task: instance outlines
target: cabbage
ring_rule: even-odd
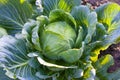
[[[113,73],[107,73],[108,67],[114,63],[112,55],[107,55],[98,59],[98,55],[100,54],[100,50],[104,50],[109,47],[110,44],[116,43],[120,41],[120,29],[119,15],[118,15],[120,8],[118,4],[112,3],[107,3],[102,6],[98,7],[96,10],[92,11],[87,6],[79,5],[80,0],[37,0],[37,8],[41,14],[37,15],[33,13],[33,20],[32,18],[28,20],[32,15],[31,14],[32,10],[29,3],[23,0],[4,0],[0,2],[0,14],[5,15],[3,16],[0,15],[0,25],[8,30],[8,34],[13,34],[11,35],[3,36],[0,40],[0,65],[7,71],[6,74],[8,77],[15,79],[17,78],[21,80],[113,80],[120,79],[119,74],[120,74],[120,70]],[[24,14],[16,14],[16,11],[24,11]],[[11,12],[12,11],[15,13],[11,14]],[[7,12],[10,14],[8,16]]]

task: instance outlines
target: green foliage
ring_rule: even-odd
[[[14,34],[21,31],[22,27],[23,27],[24,23],[28,21],[28,17],[29,19],[32,15],[32,9],[30,5],[31,4],[29,4],[24,0],[0,0],[0,25],[4,27],[3,28],[7,29],[8,33],[10,34]]]
[[[1,63],[5,64],[3,65],[7,67],[3,68],[7,71],[7,75],[12,78],[16,78],[19,77],[21,79],[30,80],[28,79],[33,80],[40,80],[36,77],[35,76],[36,68],[40,67],[39,66],[39,63],[37,66],[38,61],[35,61],[37,60],[33,58],[29,58],[27,55],[29,52],[28,48],[24,39],[18,38],[18,39],[11,36],[4,36],[4,37],[0,39],[1,45],[0,47],[1,51],[0,49],[1,58],[0,56],[1,60],[0,58]],[[9,57],[4,57],[7,56]],[[36,67],[33,67],[34,66]]]
[[[98,21],[101,23],[103,23],[108,31],[111,31],[111,29],[114,29],[113,26],[111,26],[114,22],[113,21],[116,16],[119,12],[120,10],[120,6],[118,4],[112,3],[109,3],[105,4],[97,8],[96,11],[98,15]]]
[[[61,9],[65,11],[70,12],[74,6],[80,5],[81,1],[82,0],[42,0],[44,1],[38,0],[37,0],[38,2],[39,3],[39,1],[41,1],[42,4],[39,4],[37,5],[40,7],[43,6],[44,10],[43,8],[43,11],[45,15],[50,15],[48,14],[52,11],[51,10],[57,9]]]
[[[119,74],[120,70],[113,73],[108,73],[107,70],[109,66],[113,65],[114,61],[112,56],[108,55],[104,56],[105,57],[98,58],[99,53],[100,55],[100,50],[104,50],[113,43],[116,43],[120,41],[120,23],[118,18],[116,18],[119,12],[119,8],[120,6],[114,3],[107,3],[102,6],[98,7],[95,11],[91,11],[87,6],[79,5],[81,0],[37,0],[37,6],[39,11],[42,15],[35,13],[32,10],[31,3],[35,7],[35,6],[31,0],[26,1],[22,0],[0,0],[0,25],[4,28],[0,28],[1,32],[0,35],[4,37],[0,38],[0,65],[7,71],[6,75],[14,79],[19,78],[17,79],[24,80],[97,80],[112,80],[119,79]],[[6,29],[9,32],[7,33],[15,36],[7,35]],[[33,17],[37,19],[28,19]],[[36,18],[34,14],[38,14]],[[3,36],[4,34],[8,36]],[[37,10],[35,8],[33,10]]]

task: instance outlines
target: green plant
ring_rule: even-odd
[[[119,27],[120,22],[117,16],[120,10],[120,6],[114,3],[108,3],[103,5],[99,7],[94,11],[90,11],[89,7],[78,4],[81,2],[78,0],[43,0],[40,5],[39,0],[37,0],[38,2],[37,6],[42,10],[41,15],[37,16],[36,19],[28,19],[32,17],[30,16],[26,19],[20,28],[19,33],[20,34],[13,34],[16,36],[7,35],[9,36],[3,36],[0,40],[0,62],[4,68],[7,72],[6,74],[10,77],[15,79],[16,78],[23,80],[109,80],[116,79],[116,76],[119,80],[119,69],[117,72],[111,73],[107,73],[107,71],[108,67],[114,63],[113,59],[111,55],[107,55],[99,59],[98,60],[98,56],[100,52],[100,50],[104,50],[110,45],[113,43],[116,43],[120,41],[120,33],[119,35],[120,29],[120,25]],[[3,5],[3,7],[0,6],[0,10],[4,10],[4,9],[9,3],[13,2],[21,5],[21,4],[25,3],[27,8],[25,10],[30,8],[31,10],[30,4],[23,0],[12,1],[10,0],[4,0],[0,2],[0,5]],[[16,29],[19,27],[14,25],[15,26],[11,26],[13,33],[15,28]],[[0,17],[0,21],[3,21],[5,19]],[[15,20],[9,24],[14,24]],[[3,28],[8,28],[6,27],[8,26],[1,24],[0,25],[5,26],[7,26]],[[8,1],[7,4],[3,1]],[[3,14],[2,11],[0,14]],[[5,14],[5,16],[9,16],[7,15]]]

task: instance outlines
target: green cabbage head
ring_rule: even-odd
[[[37,21],[36,22],[32,21],[29,23],[27,23],[26,22],[25,27],[28,27],[23,30],[26,31],[27,35],[29,35],[28,38],[32,40],[31,41],[36,48],[41,52],[41,54],[50,59],[55,60],[64,60],[66,62],[71,63],[75,62],[80,59],[80,58],[82,54],[82,48],[81,50],[80,46],[76,47],[76,41],[78,34],[78,30],[76,26],[76,23],[73,17],[68,13],[61,10],[54,10],[50,13],[49,18],[45,16],[41,16],[37,17]],[[33,33],[29,34],[29,30],[32,30]],[[28,26],[30,23],[33,25]],[[34,33],[34,31],[36,32],[38,33]],[[27,28],[32,28],[30,29]],[[34,30],[39,30],[37,31]],[[80,36],[78,37],[80,38]],[[80,41],[82,40],[78,40]]]

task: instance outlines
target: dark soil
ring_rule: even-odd
[[[120,0],[109,0],[109,1],[118,3],[119,4],[120,4]]]
[[[103,51],[101,51],[101,55],[100,53],[99,57],[103,56],[107,54],[111,54],[113,56],[114,60],[114,66],[113,64],[110,68],[109,66],[108,72],[113,72],[119,69],[120,67],[120,43],[116,44],[114,44],[110,46],[107,50]]]
[[[87,5],[87,3],[91,4],[90,8],[91,6],[91,9],[94,9],[101,5],[103,5],[105,3],[109,2],[113,2],[119,4],[120,4],[120,0],[82,0],[82,4],[85,5]]]
[[[82,0],[84,1],[88,1],[86,2],[90,3],[95,6],[97,5],[101,5],[107,2],[114,2],[120,4],[120,0]]]

